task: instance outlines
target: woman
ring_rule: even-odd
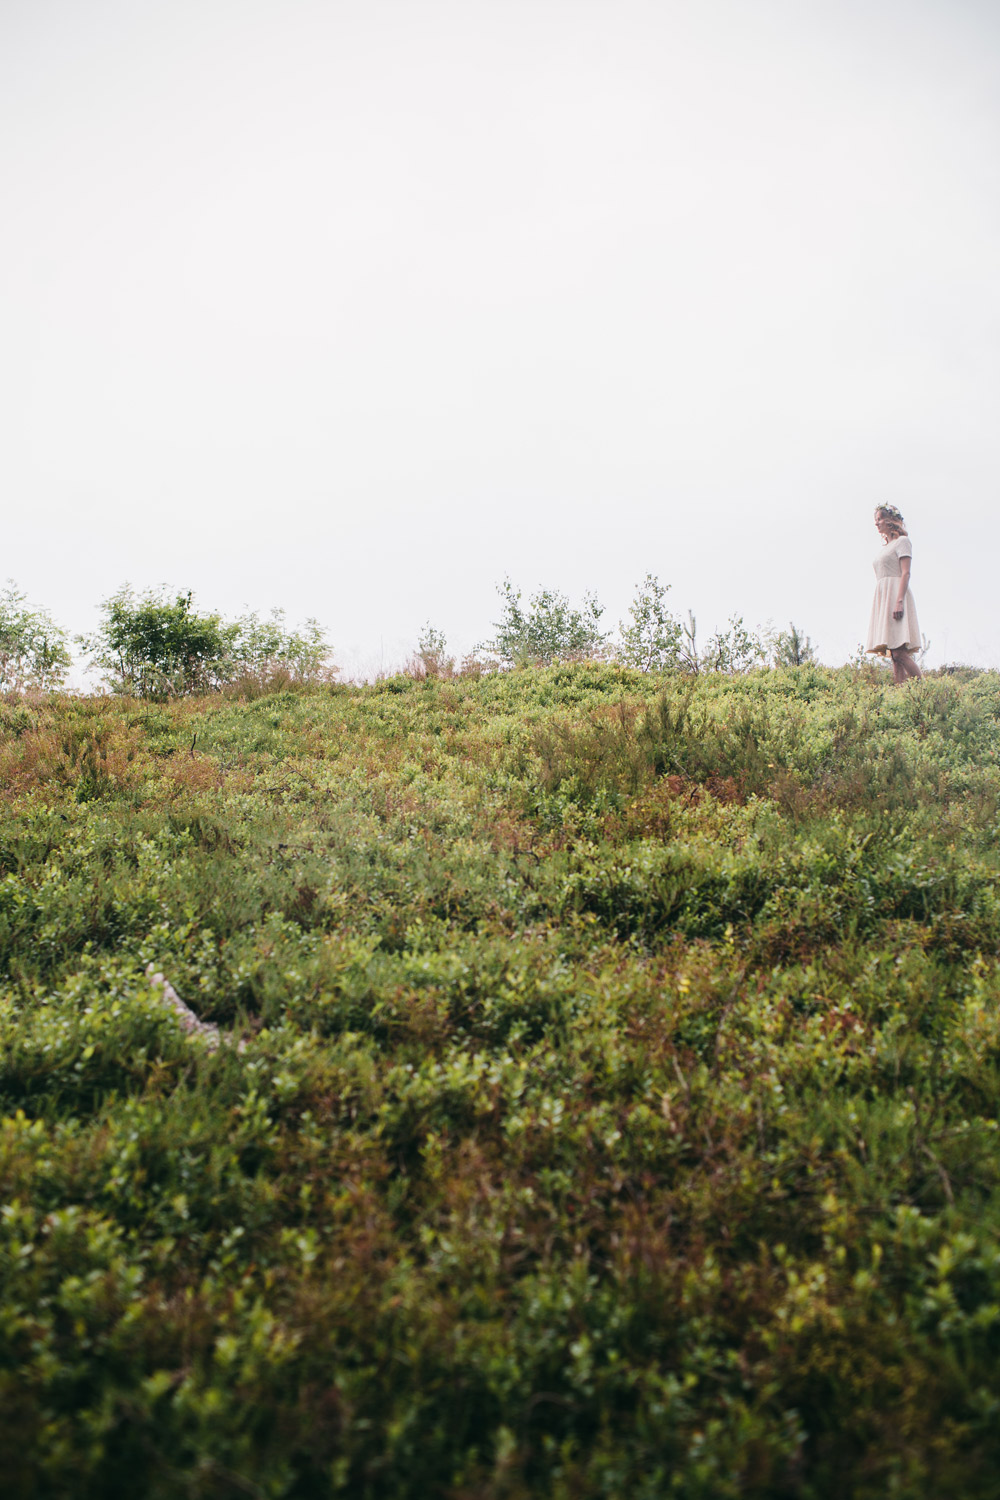
[[[883,539],[884,549],[875,561],[876,587],[869,627],[866,652],[891,655],[895,681],[898,685],[910,677],[919,679],[922,675],[913,654],[921,649],[921,637],[914,600],[909,588],[912,548],[900,511],[893,505],[881,505],[875,509],[875,524]]]

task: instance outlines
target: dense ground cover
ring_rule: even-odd
[[[1000,677],[936,678],[898,692],[874,675],[811,668],[682,682],[589,664],[450,681],[409,679],[164,705],[64,698],[0,704],[0,1200],[0,1432],[8,1497],[363,1497],[368,1500],[630,1497],[996,1497],[1000,1467],[1000,909],[998,867]],[[152,962],[198,1013],[248,1042],[243,1052],[186,1039],[144,974]]]

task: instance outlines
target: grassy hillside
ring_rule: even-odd
[[[863,676],[812,669],[669,684],[609,666],[582,665],[456,681],[408,681],[155,705],[107,699],[0,704],[0,1114],[0,1435],[9,1500],[352,1496],[372,1500],[646,1500],[736,1497],[996,1497],[1000,1490],[1000,909],[998,867],[1000,678],[934,679],[901,691]],[[150,963],[244,1051],[187,1038],[144,974]]]

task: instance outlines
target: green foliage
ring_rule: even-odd
[[[0,691],[19,693],[27,689],[47,690],[61,686],[71,662],[66,633],[53,621],[47,611],[29,607],[25,596],[11,579],[0,591]]]
[[[799,630],[794,623],[790,623],[788,631],[776,632],[771,643],[771,656],[774,667],[797,667],[816,664],[817,660],[816,651],[809,637]]]
[[[522,592],[514,588],[509,578],[498,588],[503,604],[501,619],[494,623],[495,637],[477,648],[497,659],[501,666],[543,665],[598,656],[609,637],[599,629],[603,608],[592,594],[585,595],[582,609],[573,608],[566,596],[549,589],[542,589],[532,595],[526,608],[521,605]]]
[[[793,624],[784,632],[750,630],[738,614],[699,651],[695,617],[690,611],[684,623],[670,613],[665,603],[669,587],[647,572],[629,607],[628,620],[619,623],[618,641],[609,648],[610,637],[598,627],[603,610],[592,596],[587,596],[583,611],[574,610],[565,596],[551,590],[541,590],[532,597],[526,610],[509,579],[498,589],[505,605],[494,639],[476,649],[489,653],[502,667],[599,658],[609,650],[626,666],[645,672],[698,671],[741,675],[767,665],[782,668],[816,664],[816,652],[810,640]],[[414,664],[420,675],[439,675],[433,666],[444,651],[444,638],[431,630],[425,651],[423,642]]]
[[[765,664],[768,654],[766,643],[760,635],[748,629],[742,617],[734,614],[729,620],[727,628],[719,632],[709,640],[700,661],[701,668],[708,671],[739,674],[745,673]]]
[[[666,671],[682,666],[683,633],[681,623],[666,610],[664,601],[670,585],[662,585],[653,574],[647,573],[629,608],[629,622],[620,624],[619,656],[627,665],[645,671]]]
[[[323,630],[313,619],[300,631],[286,629],[282,610],[275,610],[266,618],[254,612],[227,624],[218,613],[198,613],[191,592],[169,597],[161,590],[134,591],[128,584],[104,602],[102,619],[95,634],[78,639],[90,656],[92,665],[103,669],[105,682],[114,692],[142,698],[161,698],[214,691],[237,680],[256,679],[259,683],[282,672],[287,680],[302,681],[320,680],[328,675],[329,648]]]
[[[167,598],[162,591],[147,590],[137,594],[128,584],[104,602],[102,619],[94,635],[79,638],[81,646],[91,655],[91,665],[102,668],[106,684],[116,692],[138,697],[164,697],[168,695],[209,691],[221,685],[236,631],[217,614],[195,612],[190,592]]]
[[[312,617],[299,629],[287,628],[285,611],[275,608],[265,617],[252,611],[237,619],[222,670],[236,681],[250,676],[263,684],[282,675],[292,682],[304,683],[323,681],[331,678],[336,669],[329,664],[330,647],[323,627]]]
[[[1000,854],[1000,676],[938,676],[899,691],[870,672],[816,667],[659,677],[612,660],[510,672],[146,701],[68,697],[0,704],[0,1442],[11,1500],[268,1496],[424,1500],[429,1496],[775,1500],[996,1494],[1000,1317]],[[145,975],[152,962],[197,1013],[247,1045],[210,1050],[181,1031]]]
[[[416,676],[425,678],[450,677],[455,671],[455,658],[448,654],[446,636],[427,621],[418,640],[417,652],[412,664],[412,669]]]

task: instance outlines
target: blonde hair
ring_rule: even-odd
[[[901,512],[894,505],[878,505],[874,512],[876,523],[881,519],[890,531],[893,539],[904,536],[908,534]]]

